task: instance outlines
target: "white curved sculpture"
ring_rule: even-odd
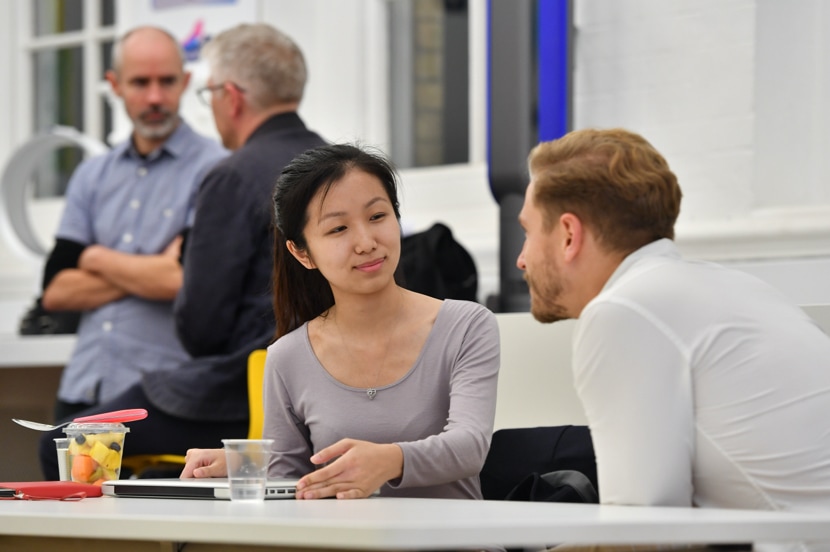
[[[52,151],[65,147],[80,147],[87,156],[104,153],[109,149],[105,144],[96,139],[81,133],[72,127],[56,126],[49,131],[36,135],[26,142],[13,153],[3,172],[0,182],[0,215],[8,221],[12,231],[12,239],[17,239],[25,249],[40,257],[46,256],[48,249],[41,243],[33,228],[26,205],[28,198],[27,190],[31,175],[38,164]]]

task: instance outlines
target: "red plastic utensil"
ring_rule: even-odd
[[[127,409],[76,418],[72,421],[75,423],[120,423],[139,420],[146,418],[148,414],[145,409]]]
[[[19,419],[11,419],[16,423],[27,428],[42,431],[50,431],[67,425],[71,423],[119,423],[143,419],[147,417],[147,411],[144,409],[126,409],[76,418],[70,422],[53,425]]]

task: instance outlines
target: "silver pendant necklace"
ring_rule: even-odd
[[[375,375],[375,385],[366,389],[366,395],[369,400],[374,400],[378,392],[377,386],[386,363],[391,343],[393,340],[400,325],[400,320],[398,320],[389,336],[381,362]],[[339,326],[336,316],[335,315],[334,323],[343,347],[353,362],[357,364],[357,359],[347,345]]]

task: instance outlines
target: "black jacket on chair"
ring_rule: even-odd
[[[502,429],[495,432],[492,439],[491,446],[480,475],[483,498],[487,500],[505,500],[567,502],[598,502],[598,488],[596,464],[590,432],[587,426],[562,426]]]

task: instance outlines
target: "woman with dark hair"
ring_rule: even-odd
[[[285,168],[275,187],[274,303],[277,322],[277,340],[268,349],[265,380],[265,438],[275,439],[270,477],[298,477],[297,498],[361,498],[380,490],[381,495],[481,499],[478,475],[487,454],[493,425],[499,357],[498,326],[492,313],[477,303],[451,300],[442,301],[401,288],[394,280],[401,249],[397,180],[394,170],[384,158],[352,145],[329,145],[305,152]],[[226,471],[221,450],[191,450],[182,477],[224,476]]]

